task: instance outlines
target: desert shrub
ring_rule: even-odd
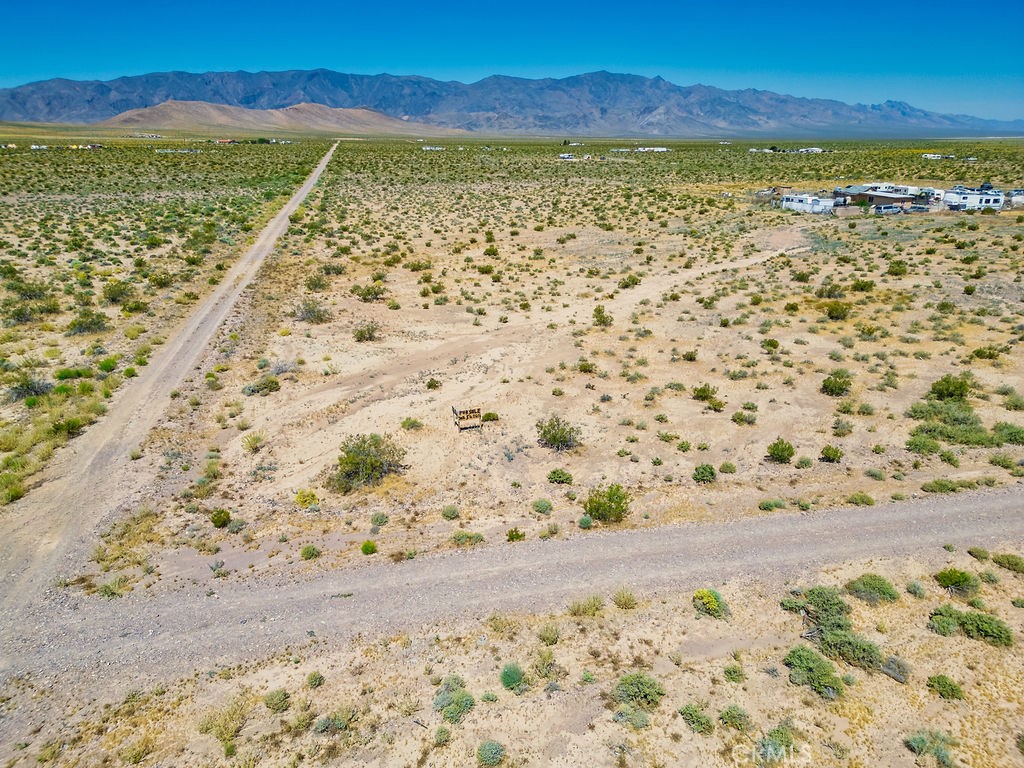
[[[949,567],[935,574],[934,579],[941,587],[951,593],[964,597],[971,597],[978,593],[980,586],[979,579],[974,575],[954,567]]]
[[[341,732],[347,731],[356,717],[356,710],[349,706],[345,706],[338,710],[318,719],[313,727],[314,733],[321,735],[332,735]]]
[[[497,766],[504,760],[505,754],[505,749],[499,742],[492,740],[486,740],[479,745],[476,753],[478,765],[488,767]]]
[[[280,383],[277,377],[268,373],[255,382],[247,385],[241,391],[247,396],[252,396],[256,395],[265,396],[269,394],[280,390]]]
[[[314,545],[311,544],[303,546],[300,552],[300,555],[303,560],[310,560],[317,559],[322,554],[321,550]]]
[[[929,730],[927,731],[918,731],[905,739],[904,744],[908,750],[921,757],[934,756],[938,765],[942,768],[950,768],[955,764],[948,748],[958,745],[958,740],[941,732]]]
[[[906,587],[906,591],[913,596],[920,599],[924,598],[926,596],[926,592],[923,586],[917,580],[911,580]]]
[[[108,329],[107,317],[101,312],[83,307],[76,315],[67,326],[66,335],[70,336],[102,332]]]
[[[562,484],[571,485],[573,482],[573,476],[566,470],[561,468],[557,468],[550,471],[547,476],[548,482],[554,484]]]
[[[316,493],[309,489],[303,489],[298,491],[295,498],[295,504],[301,508],[306,509],[315,505],[318,505],[319,501]]]
[[[964,696],[961,686],[944,674],[942,674],[928,677],[926,684],[928,688],[936,692],[942,699],[953,700],[962,700]]]
[[[559,416],[553,415],[546,420],[539,420],[536,425],[539,443],[554,450],[559,452],[572,449],[580,445],[581,432],[579,428],[570,424]]]
[[[941,449],[941,445],[933,438],[923,434],[914,434],[906,441],[906,448],[909,452],[924,456],[937,454]]]
[[[433,709],[441,713],[443,718],[449,723],[456,724],[460,723],[465,716],[475,705],[475,701],[471,694],[466,690],[464,681],[458,675],[450,675],[443,680],[435,695],[433,703]]]
[[[694,703],[689,703],[680,708],[678,711],[682,719],[690,728],[693,733],[705,735],[711,734],[714,730],[714,724],[711,718],[704,713],[705,707],[702,705]]]
[[[989,559],[990,555],[989,551],[982,547],[975,546],[967,548],[967,553],[972,557],[980,561],[985,561]]]
[[[871,496],[862,492],[856,492],[847,497],[847,503],[857,506],[873,506],[875,502]]]
[[[881,672],[900,683],[905,684],[909,678],[911,673],[911,668],[908,662],[897,656],[890,656],[882,664],[880,668]]]
[[[780,437],[768,446],[767,453],[768,458],[775,463],[788,464],[794,455],[795,450],[792,444]]]
[[[773,511],[777,509],[782,509],[786,507],[786,502],[781,499],[768,499],[766,500],[762,500],[758,505],[758,509],[762,511]]]
[[[794,748],[794,738],[790,727],[787,723],[783,723],[771,730],[757,742],[756,751],[759,758],[764,764],[778,763],[786,760]]]
[[[593,322],[596,327],[610,327],[613,323],[613,316],[608,313],[603,305],[596,305],[593,311]]]
[[[591,519],[607,523],[620,523],[629,512],[630,496],[619,484],[612,484],[608,486],[591,490],[583,504],[584,511]]]
[[[849,619],[850,607],[842,597],[838,589],[833,587],[817,586],[806,590],[798,598],[785,598],[780,605],[786,610],[796,613],[805,613],[812,622],[823,631],[835,631],[848,630],[852,627]]]
[[[210,521],[215,528],[226,528],[231,521],[231,516],[229,511],[223,508],[219,508],[212,511],[210,515]]]
[[[577,617],[595,617],[600,612],[604,605],[603,599],[599,595],[595,595],[580,601],[575,601],[570,604],[567,609],[570,616]]]
[[[463,530],[459,530],[452,534],[451,540],[457,547],[472,546],[483,542],[484,538],[483,534],[476,532],[471,532]]]
[[[726,461],[719,466],[718,471],[722,474],[735,474],[737,470],[736,464]]]
[[[827,445],[821,449],[820,460],[827,463],[839,463],[844,455],[842,449],[831,445]]]
[[[727,682],[736,683],[744,681],[746,677],[742,667],[738,664],[728,664],[723,669],[723,676]]]
[[[626,587],[620,587],[613,596],[612,601],[615,606],[623,610],[631,610],[637,607],[638,603],[637,597],[633,591]]]
[[[795,465],[798,469],[805,469],[809,468],[813,466],[813,462],[810,457],[803,456],[798,459]]]
[[[377,546],[375,542],[371,540],[367,540],[362,543],[360,549],[363,555],[371,555],[377,553]]]
[[[460,514],[459,509],[454,505],[447,505],[442,508],[441,514],[444,519],[451,521],[459,518]]]
[[[896,602],[900,596],[892,583],[880,575],[872,573],[865,573],[856,579],[852,580],[845,585],[846,592],[872,605],[876,605],[880,602]]]
[[[516,663],[512,662],[504,665],[500,675],[500,679],[504,688],[519,695],[527,689],[528,685],[525,680],[525,674],[521,667]]]
[[[938,400],[965,400],[969,393],[971,388],[971,379],[969,373],[958,376],[947,374],[931,384],[929,397]]]
[[[212,735],[223,745],[226,751],[233,746],[234,741],[247,721],[249,713],[249,705],[243,695],[234,699],[222,709],[211,711],[204,715],[198,725],[199,733]]]
[[[513,527],[507,531],[506,538],[508,542],[513,542],[525,540],[526,536],[518,527]]]
[[[702,383],[702,384],[694,388],[691,394],[693,399],[702,402],[708,402],[714,399],[719,389],[707,383]]]
[[[696,611],[700,614],[706,615],[718,619],[723,619],[728,618],[729,614],[728,606],[721,596],[716,590],[710,589],[699,589],[694,592],[692,599],[692,603]]]
[[[387,292],[387,287],[380,281],[375,281],[370,284],[363,286],[358,284],[354,285],[350,288],[350,292],[354,295],[361,301],[365,303],[370,303],[382,300],[385,296]]]
[[[365,342],[377,340],[380,330],[380,324],[375,321],[367,321],[356,326],[353,331],[353,337],[356,342]]]
[[[306,687],[312,690],[321,687],[325,681],[323,674],[317,671],[308,673],[306,680]]]
[[[550,501],[546,499],[537,499],[532,503],[532,508],[536,513],[546,515],[550,513],[552,509],[552,505]]]
[[[263,702],[267,709],[274,713],[279,714],[287,711],[290,707],[290,694],[284,689],[277,689],[264,695]]]
[[[696,466],[693,472],[692,477],[695,482],[699,484],[708,484],[713,483],[716,479],[716,470],[711,464],[701,464]]]
[[[842,694],[844,690],[843,682],[836,676],[834,665],[818,653],[808,646],[797,646],[789,651],[783,662],[790,670],[789,678],[792,683],[798,685],[807,685],[821,697],[831,700],[836,698]]]
[[[655,709],[666,692],[664,687],[654,679],[642,672],[633,672],[621,676],[611,693],[613,699],[619,703],[630,704],[641,709],[648,710]]]
[[[986,613],[972,612],[961,612],[947,604],[934,609],[930,617],[929,628],[941,635],[949,636],[958,630],[968,638],[980,640],[997,647],[1010,647],[1013,642],[1012,633],[1008,626],[998,618]]]
[[[848,394],[852,386],[852,378],[850,372],[844,369],[836,369],[827,377],[823,381],[820,388],[823,393],[833,397],[840,397]]]
[[[823,631],[818,644],[822,653],[829,658],[840,659],[848,664],[869,670],[878,669],[882,663],[881,652],[876,644],[849,630]]]
[[[30,397],[40,397],[49,393],[53,388],[53,384],[47,381],[36,378],[24,372],[20,372],[17,380],[8,390],[8,399],[12,402],[20,401]]]
[[[992,562],[1001,567],[1016,573],[1024,573],[1024,558],[1015,554],[1001,553],[992,555]]]
[[[346,494],[358,488],[380,484],[387,475],[401,472],[403,468],[402,462],[406,452],[389,436],[372,433],[351,435],[342,442],[337,471],[328,478],[327,485],[330,489]]]
[[[725,726],[743,732],[750,730],[752,726],[751,719],[749,715],[743,708],[733,703],[720,713],[718,717],[719,721]]]
[[[482,423],[496,422],[500,420],[498,413],[494,412],[484,412],[481,417]]]
[[[440,726],[435,730],[434,741],[434,746],[441,747],[449,743],[451,736],[451,730],[445,726]]]
[[[997,422],[993,427],[993,435],[996,442],[1000,444],[1005,443],[1016,445],[1024,445],[1024,427],[1006,422]]]
[[[556,645],[560,637],[560,629],[556,623],[550,622],[543,625],[538,631],[538,638],[544,645],[549,646]]]
[[[850,311],[850,306],[844,302],[836,301],[830,301],[825,305],[824,310],[825,315],[829,320],[840,321],[848,318]]]
[[[593,519],[589,515],[584,514],[580,518],[578,522],[578,527],[583,530],[589,530],[593,525]]]
[[[331,313],[319,300],[311,298],[307,298],[294,308],[294,315],[297,320],[313,324],[320,324],[328,322],[331,318]]]
[[[1016,462],[1012,456],[1006,453],[1001,452],[993,454],[989,457],[989,464],[1008,470],[1012,470],[1016,466]]]

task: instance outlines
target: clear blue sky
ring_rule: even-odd
[[[1019,0],[981,5],[959,0],[871,2],[717,2],[587,3],[523,1],[499,5],[461,2],[324,2],[320,0],[230,3],[71,2],[56,0],[46,4],[11,3],[0,18],[0,88],[53,77],[100,79],[165,70],[203,71],[330,68],[341,72],[411,74],[469,83],[491,74],[554,78],[598,70],[660,76],[679,85],[702,83],[729,89],[751,87],[795,95],[871,104],[894,99],[930,110],[1004,119],[1024,119],[1024,5]]]

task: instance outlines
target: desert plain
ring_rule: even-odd
[[[6,394],[0,427],[3,604],[0,751],[4,765],[362,766],[1023,765],[1024,401],[1023,210],[825,217],[780,210],[761,189],[820,190],[873,179],[944,188],[958,183],[1021,187],[1024,147],[1019,141],[833,142],[824,154],[749,153],[749,143],[666,142],[666,152],[635,152],[650,142],[588,140],[570,150],[558,141],[368,139],[222,144],[191,138],[98,138],[96,150],[68,149],[65,134],[0,153],[0,261],[4,282],[0,350]],[[460,430],[452,411],[479,409],[480,424]],[[975,158],[970,162],[924,160],[923,152]]]

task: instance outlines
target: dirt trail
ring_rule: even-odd
[[[5,585],[0,603],[4,609],[33,600],[56,576],[62,558],[93,533],[98,522],[144,486],[147,477],[130,462],[129,451],[140,446],[168,405],[170,393],[189,376],[219,327],[289,225],[289,218],[316,184],[338,144],[334,144],[289,202],[277,213],[211,294],[200,303],[193,314],[173,333],[137,378],[117,395],[110,413],[65,447],[41,474],[41,483],[23,499],[0,512],[0,581]]]
[[[563,609],[567,601],[628,585],[650,595],[657,590],[686,591],[703,586],[717,586],[736,578],[753,578],[771,588],[808,578],[823,565],[859,559],[913,556],[935,569],[944,559],[943,544],[1019,549],[1024,542],[1024,489],[1017,485],[1004,489],[876,506],[629,531],[593,532],[567,539],[481,546],[469,551],[439,553],[396,564],[378,560],[369,566],[335,570],[297,563],[295,572],[272,579],[212,580],[175,591],[134,592],[119,600],[108,601],[74,592],[46,602],[39,612],[21,613],[0,624],[0,677],[28,673],[40,681],[54,676],[105,692],[216,667],[260,659],[316,637],[334,644],[356,635],[374,637],[461,618],[481,619],[496,611],[542,612]]]

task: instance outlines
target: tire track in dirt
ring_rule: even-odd
[[[129,452],[140,445],[165,411],[171,393],[191,373],[216,332],[289,225],[289,216],[299,207],[321,176],[338,144],[333,145],[299,189],[265,227],[216,288],[170,336],[138,378],[116,395],[110,412],[81,435],[62,448],[29,494],[0,514],[0,577],[5,589],[0,604],[5,609],[32,600],[56,577],[60,561],[76,544],[91,536],[99,522],[144,486],[147,476],[131,464]]]

